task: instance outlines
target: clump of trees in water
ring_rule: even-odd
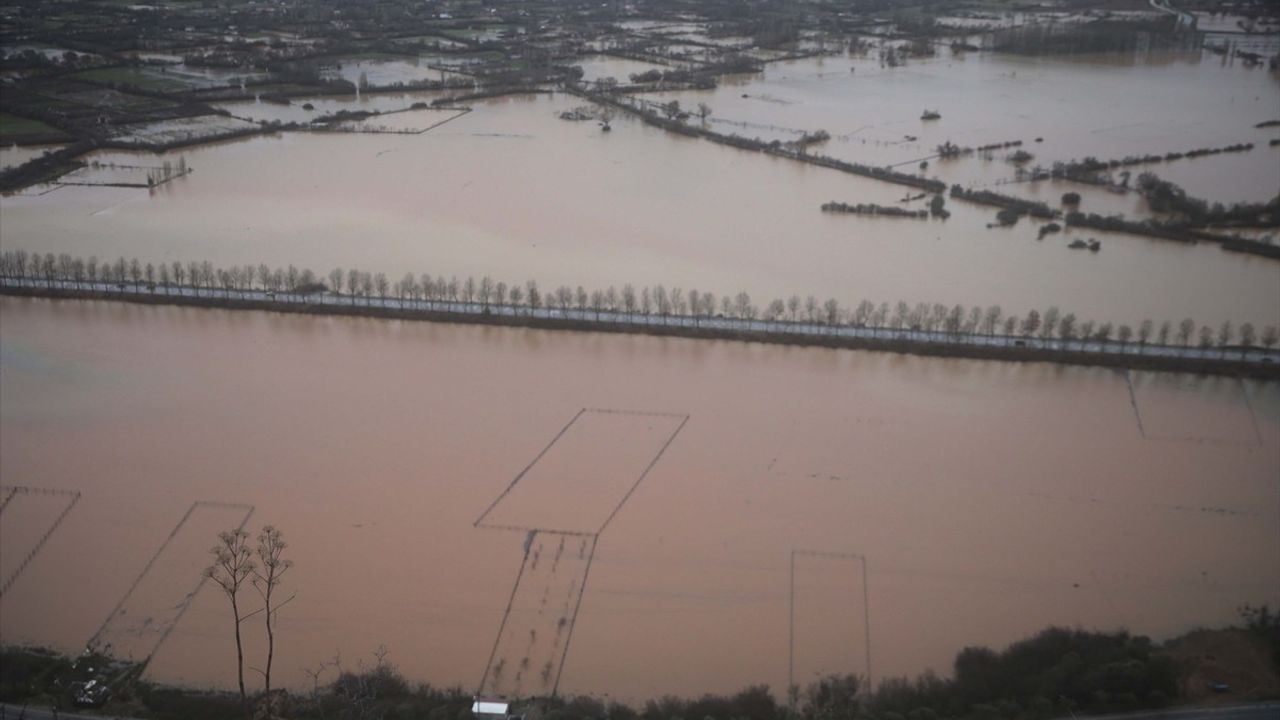
[[[895,217],[919,219],[925,219],[929,217],[929,210],[913,210],[891,206],[885,206],[872,203],[847,204],[846,202],[826,202],[820,207],[824,212]]]
[[[1269,237],[1259,241],[1237,236],[1211,234],[1191,227],[1185,222],[1165,222],[1154,219],[1139,221],[1130,220],[1120,215],[1104,216],[1095,213],[1069,212],[1064,219],[1067,226],[1134,234],[1187,243],[1206,241],[1218,243],[1226,250],[1280,259],[1280,246],[1272,245]]]
[[[1057,212],[1044,203],[1006,195],[987,190],[968,190],[957,184],[951,187],[950,196],[976,203],[1000,207],[1013,213],[1013,220],[1019,216],[1024,215],[1045,219],[1052,219],[1058,216]]]
[[[1099,174],[1108,170],[1137,165],[1170,162],[1185,158],[1194,158],[1224,153],[1245,152],[1251,151],[1255,145],[1251,143],[1239,143],[1215,148],[1209,147],[1193,149],[1185,152],[1170,152],[1163,154],[1132,155],[1119,158],[1100,160],[1091,156],[1068,162],[1055,162],[1048,173],[1050,177],[1097,184],[1108,181]]]
[[[1084,322],[1054,307],[1020,316],[1005,313],[999,305],[968,307],[958,304],[861,301],[850,307],[833,298],[789,296],[758,305],[746,291],[731,295],[661,285],[638,288],[630,284],[594,290],[564,285],[544,291],[535,280],[512,285],[496,280],[408,274],[393,282],[385,273],[336,268],[323,279],[308,269],[244,265],[218,269],[209,261],[157,265],[121,258],[108,262],[57,254],[32,255],[20,249],[0,252],[0,278],[13,278],[50,289],[87,289],[217,299],[252,299],[251,293],[289,303],[328,293],[330,305],[373,306],[398,310],[553,318],[586,322],[614,322],[636,327],[703,327],[714,321],[719,328],[761,333],[834,335],[839,328],[856,328],[858,336],[892,342],[910,342],[962,346],[1008,346],[1033,336],[1045,350],[1150,355],[1156,345],[1188,347],[1198,325],[1188,317],[1177,325],[1144,320],[1138,325]],[[1250,322],[1236,326],[1228,320],[1216,328],[1199,325],[1198,348],[1218,348],[1218,358],[1243,357],[1251,349],[1276,347],[1280,335],[1274,325],[1259,332]]]
[[[1142,173],[1137,178],[1136,185],[1153,211],[1164,213],[1175,213],[1184,217],[1189,225],[1199,226],[1211,224],[1222,225],[1227,224],[1257,227],[1280,227],[1280,194],[1265,203],[1237,203],[1227,206],[1222,203],[1213,203],[1188,195],[1184,189],[1174,183],[1163,180],[1153,173]]]
[[[1135,185],[1153,211],[1172,216],[1168,219],[1129,220],[1119,215],[1113,216],[1068,212],[1065,223],[1071,226],[1130,233],[1189,243],[1201,241],[1218,242],[1224,249],[1280,259],[1280,247],[1273,245],[1269,236],[1256,240],[1240,236],[1216,234],[1209,229],[1228,228],[1280,228],[1280,195],[1265,203],[1237,203],[1229,206],[1190,196],[1178,185],[1161,179],[1153,173],[1144,173],[1138,176]]]
[[[995,143],[979,146],[975,150],[980,153],[989,152],[1001,149],[1015,148],[1020,147],[1024,143],[1020,140]]]

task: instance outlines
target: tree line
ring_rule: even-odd
[[[1130,155],[1118,159],[1100,160],[1092,156],[1067,162],[1054,162],[1050,175],[1055,178],[1079,179],[1089,183],[1095,179],[1095,174],[1106,170],[1135,165],[1169,162],[1184,158],[1192,158],[1223,153],[1251,151],[1254,147],[1252,143],[1240,143],[1216,148],[1212,147],[1199,148],[1183,152],[1170,152],[1163,155],[1158,154]]]
[[[1051,627],[999,651],[981,646],[966,647],[956,654],[948,678],[929,671],[913,677],[889,678],[873,686],[857,675],[826,675],[776,696],[767,685],[753,685],[731,694],[705,694],[698,697],[662,696],[631,704],[589,695],[528,698],[512,708],[532,720],[1041,720],[1084,713],[1097,714],[1155,709],[1175,705],[1190,668],[1182,667],[1148,638],[1121,631],[1109,633]],[[407,680],[390,661],[385,646],[373,650],[374,663],[345,664],[340,654],[306,671],[313,681],[310,687],[278,691],[269,717],[327,720],[366,718],[425,718],[429,720],[472,720],[470,695],[460,688],[444,689]],[[140,704],[156,719],[221,720],[238,715],[239,696],[156,687],[144,682],[134,691]],[[6,674],[0,680],[0,699],[13,700],[29,697],[56,675],[66,660],[26,650],[5,650]],[[1249,631],[1274,633],[1278,626],[1269,613],[1261,618],[1269,625],[1259,625],[1257,611],[1247,619]]]
[[[1274,348],[1280,340],[1280,331],[1274,325],[1259,329],[1248,321],[1237,325],[1228,320],[1215,327],[1199,325],[1188,317],[1179,322],[1144,320],[1135,325],[1084,320],[1055,306],[1042,311],[1033,309],[1022,315],[1005,312],[1000,305],[966,307],[960,304],[861,301],[852,307],[832,298],[793,295],[759,305],[744,291],[731,296],[681,287],[624,285],[592,290],[564,285],[543,290],[535,280],[513,285],[487,276],[477,278],[409,273],[394,281],[386,273],[336,268],[322,278],[309,269],[245,265],[217,268],[210,262],[143,263],[121,257],[113,261],[13,250],[0,253],[0,276],[28,280],[53,288],[56,283],[105,283],[157,293],[243,299],[248,291],[300,295],[330,293],[353,306],[391,300],[426,303],[429,310],[448,310],[448,304],[464,303],[486,313],[500,307],[518,314],[540,309],[600,316],[607,313],[664,325],[687,317],[697,324],[716,318],[743,322],[748,329],[765,329],[765,324],[804,323],[817,326],[866,328],[891,340],[907,331],[941,334],[950,343],[972,342],[974,337],[1039,338],[1048,349],[1085,351],[1087,343],[1116,344],[1123,353],[1131,347],[1140,354],[1148,345],[1218,348],[1226,358],[1228,349]]]

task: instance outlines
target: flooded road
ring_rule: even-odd
[[[152,556],[157,571],[126,604],[130,621],[149,632],[169,615],[172,588],[195,584],[212,527],[235,525],[250,504],[249,528],[270,522],[283,529],[296,565],[287,585],[298,596],[280,614],[277,666],[289,686],[310,687],[304,671],[339,653],[349,668],[383,642],[408,677],[474,688],[504,652],[507,684],[527,657],[524,691],[539,689],[541,668],[563,655],[560,691],[636,699],[663,693],[728,692],[754,682],[784,690],[791,646],[797,682],[821,671],[865,672],[868,634],[875,678],[949,668],[955,652],[969,644],[1002,645],[1051,623],[1164,635],[1233,621],[1240,604],[1280,603],[1277,483],[1280,476],[1280,384],[705,341],[3,297],[0,307],[0,484],[77,491],[82,498],[0,599],[3,642],[39,642],[75,653],[98,631]],[[151,671],[157,680],[228,687],[234,682],[234,652],[225,602],[206,586],[160,647]],[[528,530],[586,501],[593,521],[618,508],[592,547]],[[4,509],[4,537],[28,544],[62,506],[20,497]],[[539,591],[582,595],[567,651],[555,617],[540,614]],[[536,459],[583,408],[615,412],[566,433],[538,465]],[[518,572],[535,555],[553,563],[527,575],[520,604],[507,608]],[[803,555],[792,576],[792,551],[831,552],[866,557],[866,582],[858,563]],[[487,509],[513,531],[473,524]],[[5,544],[0,571],[11,575],[16,551]],[[520,632],[495,645],[504,616]],[[650,471],[639,475],[666,437],[674,437]],[[156,550],[194,506],[172,543]],[[668,416],[687,416],[677,435]]]

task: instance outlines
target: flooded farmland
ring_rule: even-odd
[[[950,201],[950,219],[915,221],[830,215],[818,209],[825,202],[900,204],[908,188],[671,135],[622,115],[605,134],[592,122],[566,122],[556,117],[586,101],[560,93],[470,102],[473,112],[419,135],[292,133],[181,150],[195,172],[154,191],[67,187],[40,196],[5,198],[5,246],[80,256],[136,257],[145,262],[200,261],[309,267],[322,275],[337,266],[400,275],[406,271],[593,288],[661,283],[729,295],[744,290],[763,306],[775,297],[815,295],[819,300],[998,305],[1015,314],[1054,305],[1095,321],[1137,324],[1144,319],[1280,323],[1280,268],[1271,260],[1222,251],[1214,244],[1193,245],[1078,228],[1038,241],[1035,222],[992,228],[996,208]],[[716,91],[655,94],[653,100],[709,104],[714,129],[770,139],[825,128],[833,137],[816,151],[860,163],[914,165],[946,140],[969,147],[1020,140],[1038,164],[1254,143],[1252,150],[1132,168],[1134,175],[1149,169],[1215,201],[1264,200],[1280,191],[1280,151],[1266,144],[1274,130],[1253,126],[1276,115],[1280,92],[1274,75],[1192,54],[1040,61],[972,54],[881,69],[869,58],[819,58],[771,64],[759,79],[726,80]],[[1140,197],[1062,181],[1016,182],[1008,151],[932,161],[925,174],[970,188],[988,188],[1056,206],[1064,191],[1081,192],[1083,211],[1142,219],[1152,215]],[[388,111],[439,98],[440,93],[396,93],[341,100],[315,99],[313,111],[268,102],[224,104],[233,115],[261,120],[296,120],[345,108]],[[98,152],[89,160],[147,166],[156,160],[138,153]],[[592,63],[591,74],[627,77],[637,63],[618,60]],[[1077,237],[1103,239],[1101,254],[1079,253],[1067,245]],[[940,121],[920,121],[923,107],[941,111]],[[397,127],[395,115],[363,122]]]
[[[338,652],[352,666],[382,642],[407,676],[474,687],[505,656],[505,690],[524,656],[536,660],[521,689],[536,692],[545,662],[560,661],[559,690],[635,699],[666,693],[729,692],[751,682],[786,687],[789,656],[797,682],[821,672],[872,672],[876,678],[948,668],[957,647],[1004,644],[1051,623],[1162,635],[1233,620],[1237,606],[1280,598],[1275,480],[1280,470],[1280,387],[1268,382],[719,342],[3,297],[0,301],[0,471],[5,483],[79,493],[79,500],[4,594],[0,628],[6,643],[37,642],[74,653],[96,635],[133,647],[152,642],[174,600],[196,584],[213,527],[234,527],[251,505],[253,521],[285,529],[296,564],[287,586],[297,597],[279,614],[278,668],[286,685],[310,686],[304,671]],[[163,641],[149,672],[158,680],[197,685],[235,683],[224,601],[206,586]],[[5,512],[4,577],[69,502],[66,495],[14,496]],[[580,591],[570,643],[539,610],[539,593],[554,593],[556,612]],[[523,574],[516,603],[507,611],[527,543],[545,564]],[[590,530],[617,508],[591,547],[554,531]],[[575,488],[594,471],[610,474],[585,496]],[[504,617],[517,636],[495,644]],[[122,602],[149,560],[151,571]]]
[[[415,0],[136,4],[18,2],[0,21],[0,716],[93,706],[102,717],[501,720],[1052,720],[1274,701],[1280,694],[1280,571],[1280,6],[1267,0],[1048,0],[1042,3],[630,3]],[[1275,706],[1257,704],[1237,717],[1262,720]]]

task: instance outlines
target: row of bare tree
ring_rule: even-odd
[[[776,299],[761,307],[745,291],[732,296],[662,285],[638,288],[630,284],[597,291],[563,285],[543,291],[535,280],[511,285],[486,276],[479,279],[407,274],[393,282],[385,273],[336,268],[323,279],[308,269],[245,265],[219,269],[208,261],[157,265],[119,258],[110,262],[53,254],[33,255],[17,250],[0,253],[0,275],[53,284],[66,281],[145,284],[150,291],[227,297],[257,291],[305,294],[331,293],[354,305],[376,299],[434,303],[464,303],[478,306],[511,308],[516,312],[543,308],[584,313],[624,313],[633,321],[637,316],[667,324],[672,318],[711,319],[818,324],[831,327],[848,326],[878,330],[944,333],[957,343],[975,335],[1036,338],[1065,350],[1083,348],[1084,343],[1155,344],[1224,348],[1275,347],[1280,340],[1276,325],[1258,329],[1252,324],[1225,321],[1216,327],[1199,325],[1189,318],[1177,322],[1144,320],[1136,326],[1080,319],[1055,307],[1022,315],[1006,314],[998,304],[987,307],[922,303],[863,301],[849,308],[832,297],[822,302],[814,296]]]

